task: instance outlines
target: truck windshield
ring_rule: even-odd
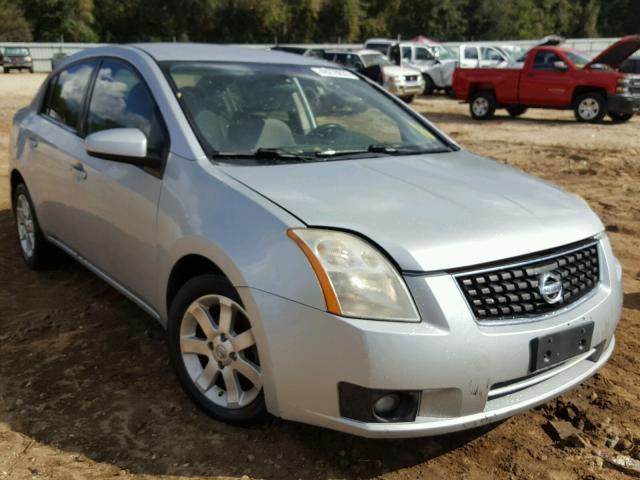
[[[451,151],[446,141],[405,110],[401,105],[353,73],[340,68],[291,65],[275,65],[247,63],[205,63],[177,62],[162,64],[183,109],[206,152],[212,156],[248,156],[259,152],[263,159],[265,150],[315,157],[319,155],[345,158],[348,152],[368,155],[390,153],[394,154]]]
[[[13,47],[9,47],[5,49],[5,55],[8,56],[29,56],[30,54],[29,50],[26,48]]]
[[[386,56],[376,53],[369,54],[362,54],[361,57],[365,67],[376,66],[374,65],[385,66],[392,65],[392,63],[388,60]]]
[[[455,60],[457,57],[453,50],[447,47],[441,45],[437,45],[431,48],[433,53],[435,57],[441,60]]]

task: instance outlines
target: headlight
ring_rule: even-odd
[[[393,266],[379,251],[357,236],[339,231],[316,229],[293,229],[288,231],[288,235],[296,242],[308,259],[317,277],[323,292],[328,312],[343,316],[372,319],[414,322],[420,321],[415,305],[404,281]]]
[[[617,84],[616,92],[619,93],[629,93],[630,89],[630,82],[629,78],[625,77],[618,79]]]

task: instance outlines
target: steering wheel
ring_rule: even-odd
[[[307,133],[307,137],[314,137],[324,139],[334,139],[338,136],[345,133],[346,129],[342,125],[335,123],[328,123],[319,126]]]

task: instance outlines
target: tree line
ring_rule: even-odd
[[[370,37],[408,38],[421,34],[442,41],[520,39],[538,38],[551,33],[571,37],[621,36],[640,32],[640,0],[223,0],[0,0],[0,41],[100,42],[175,41],[254,43],[335,43],[357,42]]]

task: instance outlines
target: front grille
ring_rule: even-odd
[[[600,277],[598,242],[592,242],[553,253],[548,252],[534,255],[520,261],[505,262],[501,265],[494,265],[471,272],[455,274],[456,279],[471,309],[479,321],[494,321],[541,316],[565,308],[591,292],[598,285]],[[541,292],[540,281],[546,273],[555,274],[554,278],[562,283],[562,291],[550,299],[549,291],[545,291],[546,300]]]
[[[405,80],[409,82],[414,82],[418,80],[418,76],[417,75],[414,75],[410,76],[405,76]]]

